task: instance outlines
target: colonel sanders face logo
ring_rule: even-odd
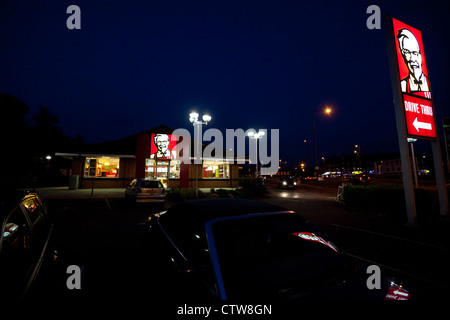
[[[409,74],[415,78],[415,80],[420,80],[422,73],[422,56],[420,50],[419,43],[415,37],[410,31],[406,29],[401,29],[398,36],[400,49],[404,60],[409,70]]]
[[[169,149],[170,139],[169,135],[165,134],[155,134],[153,138],[157,151],[155,153],[151,154],[150,158],[174,159],[176,158],[176,152],[172,150]]]
[[[428,92],[429,90],[428,81],[426,76],[423,72],[422,65],[422,53],[418,41],[412,32],[407,29],[400,29],[397,36],[400,51],[404,62],[408,70],[408,76],[401,81],[402,92],[412,93],[419,92]]]

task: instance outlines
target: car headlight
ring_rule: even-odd
[[[287,185],[287,182],[285,181],[283,181],[283,185]]]

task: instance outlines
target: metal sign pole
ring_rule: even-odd
[[[391,79],[394,101],[397,129],[399,141],[406,201],[408,213],[408,223],[415,224],[417,219],[415,206],[414,191],[412,187],[411,168],[407,143],[408,135],[429,140],[431,144],[440,206],[440,214],[446,216],[449,212],[448,199],[443,168],[442,157],[440,146],[434,103],[428,71],[428,78],[423,72],[417,81],[416,76],[409,70],[409,75],[400,82],[401,74],[406,72],[399,70],[399,57],[397,57],[396,39],[395,34],[398,30],[399,49],[408,69],[422,67],[425,63],[425,59],[421,60],[425,52],[420,31],[387,15],[385,15],[385,28]],[[417,88],[411,89],[411,79],[415,79]],[[425,88],[422,92],[421,85]]]
[[[385,28],[389,62],[393,96],[397,130],[401,160],[402,174],[406,206],[407,214],[408,224],[413,226],[417,225],[417,215],[411,165],[410,160],[410,156],[407,139],[407,132],[404,112],[402,112],[403,105],[400,82],[397,75],[398,65],[394,40],[395,38],[393,32],[392,18],[387,14],[385,17]]]
[[[444,216],[449,215],[449,205],[444,174],[442,159],[442,156],[439,139],[435,141],[431,142],[432,150],[436,179],[436,181],[440,206],[440,215]]]

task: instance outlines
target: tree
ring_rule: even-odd
[[[63,133],[59,126],[58,116],[51,113],[47,107],[40,106],[37,114],[32,117],[32,124],[28,123],[26,117],[29,111],[29,107],[25,103],[10,95],[0,93],[0,105],[3,113],[0,117],[0,140],[2,151],[0,163],[1,167],[0,189],[20,188],[47,185],[55,182],[60,183],[62,177],[58,169],[68,168],[63,158],[54,158],[55,152],[68,150],[79,151],[84,143],[80,135],[73,139]],[[53,156],[51,162],[45,157],[48,155]]]
[[[2,114],[0,117],[0,145],[2,150],[0,160],[0,168],[1,172],[0,187],[2,189],[13,187],[17,187],[23,184],[27,178],[28,170],[27,164],[31,162],[32,156],[29,151],[30,149],[29,139],[30,127],[26,120],[26,116],[29,111],[28,106],[17,98],[5,93],[0,93],[0,103]]]

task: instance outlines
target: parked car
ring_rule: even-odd
[[[163,184],[158,180],[140,179],[135,179],[126,187],[125,194],[125,198],[137,202],[165,202],[166,197],[166,193]]]
[[[355,174],[357,175],[353,175],[348,179],[348,183],[351,183],[355,185],[362,184],[368,184],[370,181],[370,176],[367,174]]]
[[[287,189],[296,189],[297,185],[297,180],[293,177],[283,177],[279,179],[278,184],[277,183],[278,188]]]
[[[185,201],[173,206],[167,211],[149,216],[147,223],[147,269],[152,289],[158,288],[158,298],[216,300],[231,300],[245,301],[249,299],[255,300],[314,299],[385,299],[389,292],[393,292],[392,287],[403,294],[402,298],[411,296],[406,290],[391,279],[383,279],[380,290],[370,290],[367,286],[368,277],[366,269],[335,246],[328,238],[295,212],[263,202],[236,198],[234,199],[206,199]]]
[[[0,227],[0,277],[1,289],[0,298],[3,301],[18,301],[25,298],[35,283],[42,272],[43,266],[50,263],[53,259],[54,247],[52,240],[53,228],[53,224],[48,214],[46,206],[43,201],[37,194],[26,191],[12,191],[1,194]]]

